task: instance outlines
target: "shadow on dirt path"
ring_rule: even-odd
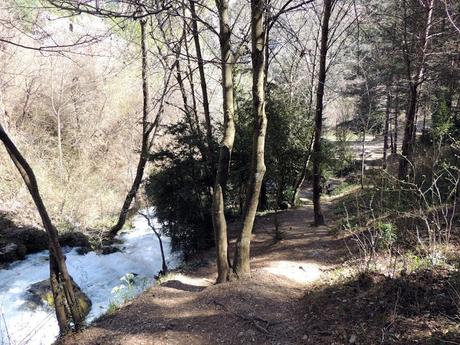
[[[332,237],[327,226],[315,228],[310,226],[313,216],[312,206],[308,201],[310,191],[302,191],[304,206],[279,212],[278,216],[283,236],[280,241],[275,242],[274,214],[269,214],[257,217],[251,247],[252,278],[244,281],[235,281],[213,286],[216,277],[213,251],[201,254],[199,260],[208,264],[172,275],[169,281],[150,289],[112,314],[104,316],[83,332],[72,335],[62,340],[59,344],[188,344],[303,344],[309,336],[304,333],[304,319],[305,311],[301,301],[310,284],[321,278],[323,270],[328,270],[345,261],[347,253],[342,241]],[[324,204],[325,215],[332,225],[335,203]],[[239,224],[233,224],[232,228],[237,228]]]

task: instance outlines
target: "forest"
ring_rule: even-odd
[[[460,1],[451,0],[0,0],[0,309],[0,345],[207,344],[423,344],[460,345]]]

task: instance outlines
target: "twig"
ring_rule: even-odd
[[[268,321],[259,317],[250,317],[236,313],[228,308],[223,304],[217,301],[213,301],[213,303],[219,306],[226,311],[243,320],[243,321],[251,323],[255,328],[266,335],[270,337],[272,337],[268,329],[272,324]],[[264,328],[259,322],[262,322],[266,324]]]

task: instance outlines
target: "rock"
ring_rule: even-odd
[[[48,249],[48,236],[46,232],[42,230],[35,228],[22,228],[16,232],[18,232],[17,236],[24,245],[26,246],[28,254],[34,253]]]
[[[8,243],[0,247],[0,263],[6,263],[11,262],[17,260],[21,260],[25,257],[27,250],[25,246],[21,244],[13,243]]]
[[[48,306],[52,307],[54,302],[49,279],[48,279],[32,284],[27,290],[27,296],[28,306],[33,309],[39,306]],[[91,301],[88,297],[76,284],[72,279],[72,283],[74,288],[75,295],[78,301],[80,310],[85,318],[88,314],[92,305]]]
[[[285,210],[290,208],[292,206],[286,201],[282,201],[279,206],[281,210]]]
[[[62,247],[63,246],[76,247],[88,248],[92,247],[87,236],[80,232],[77,232],[69,231],[59,235],[59,241]]]
[[[101,254],[106,255],[122,251],[118,248],[113,246],[103,246],[101,249]]]
[[[84,255],[88,253],[90,251],[89,248],[83,247],[78,247],[76,250],[77,254],[80,255]]]

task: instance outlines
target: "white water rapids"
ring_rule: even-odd
[[[137,274],[135,282],[142,282],[129,287],[129,295],[135,295],[154,283],[154,277],[161,269],[161,254],[158,240],[143,217],[139,216],[134,219],[134,227],[131,231],[121,234],[118,238],[124,242],[118,246],[122,251],[106,255],[90,252],[84,255],[78,255],[75,248],[66,253],[68,269],[76,282],[92,301],[92,308],[86,320],[90,322],[107,311],[110,304],[120,299],[120,287],[124,288],[122,277],[129,273]],[[29,255],[24,260],[13,263],[6,269],[0,270],[0,345],[48,345],[53,343],[58,334],[58,327],[54,312],[51,308],[43,307],[31,308],[27,301],[27,290],[32,284],[49,278],[49,269],[48,252],[45,251]],[[174,268],[180,261],[179,256],[171,254],[170,242],[168,238],[162,238],[169,269]],[[160,226],[153,218],[155,226]]]

